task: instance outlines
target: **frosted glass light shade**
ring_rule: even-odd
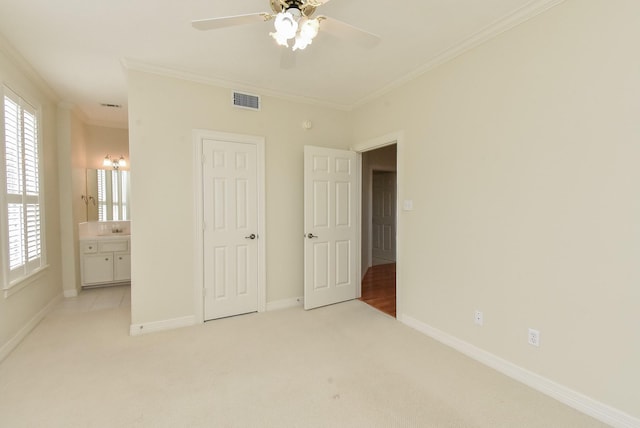
[[[311,45],[311,40],[303,37],[300,35],[298,35],[295,40],[295,43],[292,49],[293,51],[298,50],[302,50],[306,48],[310,43]]]
[[[274,33],[269,33],[270,36],[274,38],[278,45],[284,46],[288,47],[288,38],[277,32],[272,32]]]
[[[319,21],[316,19],[311,20],[306,18],[299,26],[300,30],[297,36],[293,49],[294,51],[299,49],[302,50],[306,48],[318,34],[319,26]]]
[[[298,24],[291,13],[287,11],[278,13],[275,19],[274,26],[276,30],[276,34],[278,34],[280,38],[290,39],[294,38],[298,29]]]
[[[310,41],[309,43],[316,37],[319,31],[319,21],[316,19],[306,19],[300,27],[300,36]]]

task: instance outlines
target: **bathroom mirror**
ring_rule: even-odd
[[[130,220],[130,172],[126,170],[116,170],[88,169],[86,172],[86,189],[87,221]]]

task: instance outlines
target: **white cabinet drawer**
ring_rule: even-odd
[[[99,251],[102,252],[128,251],[128,241],[107,241],[105,242],[99,242]]]
[[[98,250],[98,246],[97,241],[88,241],[82,243],[81,250],[82,253],[96,253]]]

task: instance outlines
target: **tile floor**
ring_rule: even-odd
[[[54,309],[53,313],[70,313],[87,312],[111,309],[130,307],[131,303],[130,285],[119,285],[113,286],[83,289],[76,298],[66,298]]]

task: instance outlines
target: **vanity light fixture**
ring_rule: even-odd
[[[119,159],[115,159],[110,156],[112,155],[107,154],[104,159],[103,162],[103,166],[107,167],[111,167],[115,170],[117,170],[121,167],[126,167],[127,163],[122,154]]]

